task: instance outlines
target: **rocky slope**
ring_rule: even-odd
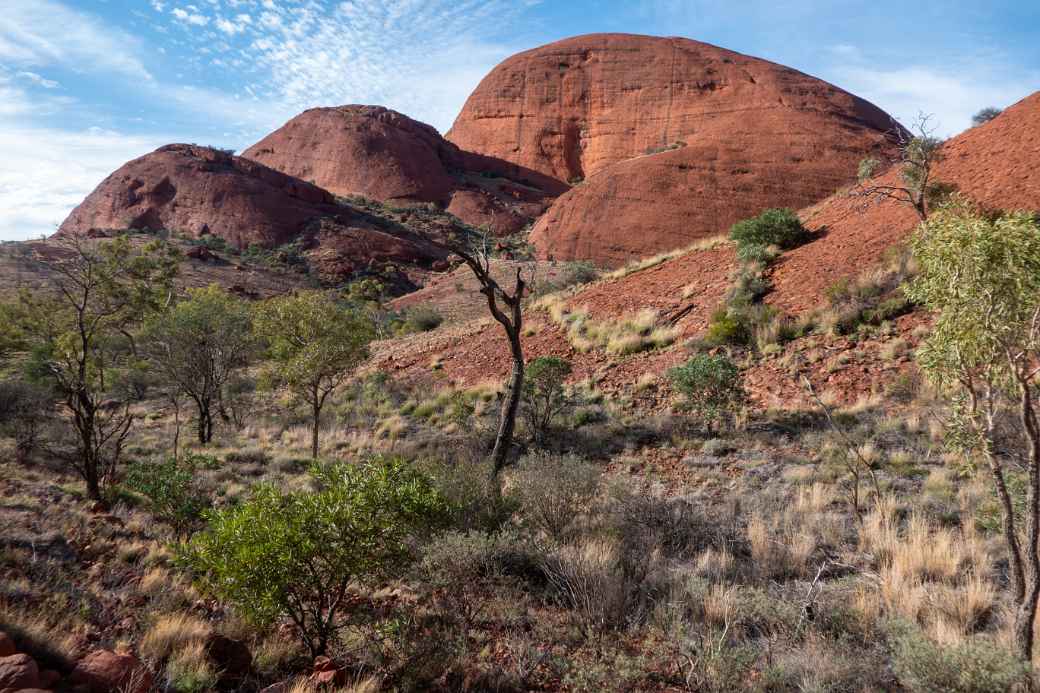
[[[407,228],[350,206],[338,204],[328,191],[245,158],[194,145],[173,144],[128,163],[109,176],[72,212],[58,230],[57,236],[89,236],[112,230],[143,229],[166,230],[196,238],[208,235],[221,237],[240,250],[254,244],[270,249],[297,240],[302,248],[318,258],[334,274],[347,274],[375,263],[430,264],[446,255]]]
[[[907,206],[891,200],[867,201],[839,193],[800,212],[805,224],[820,235],[818,240],[789,252],[782,257],[773,275],[774,291],[768,300],[791,313],[811,308],[822,300],[824,289],[839,279],[853,276],[878,263],[887,249],[904,240],[918,223],[918,216]],[[1040,92],[1036,92],[1007,109],[993,121],[970,129],[948,141],[942,148],[942,158],[935,169],[934,180],[951,185],[968,197],[989,208],[1009,210],[1040,210]],[[879,175],[878,180],[896,184],[899,171],[891,170]]]
[[[487,226],[499,234],[514,233],[543,212],[552,196],[563,188],[545,177],[499,160],[468,154],[443,138],[434,128],[384,107],[354,105],[307,110],[245,151],[243,156],[320,186],[339,196],[361,196],[396,205],[436,203],[472,226]]]
[[[821,199],[852,178],[859,159],[888,148],[887,133],[897,126],[882,110],[830,84],[785,67],[691,40],[615,34],[598,34],[568,39],[516,55],[492,70],[469,99],[447,137],[462,148],[505,159],[566,182],[585,181],[561,197],[535,227],[532,239],[543,258],[594,260],[607,265],[681,246],[771,206],[801,207]]]

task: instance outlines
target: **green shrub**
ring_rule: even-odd
[[[146,497],[153,513],[160,521],[170,525],[178,536],[187,536],[200,526],[204,511],[212,504],[211,498],[199,481],[197,473],[200,469],[215,468],[215,461],[205,456],[190,454],[181,459],[171,457],[162,462],[131,464],[124,483],[129,489]]]
[[[563,290],[570,287],[590,283],[599,277],[599,270],[589,261],[576,261],[563,264],[554,279],[538,282],[534,287],[531,295],[537,297]]]
[[[736,411],[743,403],[745,397],[740,369],[727,356],[700,354],[692,358],[684,365],[671,369],[669,373],[673,388],[683,396],[682,408],[690,412],[706,426],[710,432],[713,424],[720,422]]]
[[[744,315],[739,311],[720,309],[712,315],[704,340],[710,346],[718,346],[726,344],[740,346],[747,345],[751,339],[751,332]]]
[[[398,458],[377,458],[360,465],[338,464],[313,468],[317,492],[283,492],[269,485],[257,486],[248,502],[210,514],[208,527],[179,549],[179,561],[194,571],[202,588],[234,605],[244,616],[259,624],[269,624],[280,618],[288,618],[313,656],[324,654],[342,625],[350,583],[373,584],[396,577],[413,556],[410,541],[414,535],[443,525],[451,508],[428,479]]]
[[[737,256],[740,261],[747,264],[759,264],[763,266],[769,266],[780,256],[781,252],[777,246],[771,245],[767,246],[756,243],[751,243],[738,246]]]
[[[521,414],[535,441],[543,441],[555,419],[566,414],[575,401],[569,396],[564,383],[572,371],[571,363],[563,358],[549,356],[536,358],[527,364],[522,392],[521,407]]]
[[[807,242],[811,236],[802,224],[796,213],[789,209],[767,209],[758,216],[735,223],[730,232],[730,236],[738,245],[738,249],[747,246],[775,246],[781,250],[788,250]]]
[[[1013,686],[1025,682],[1029,666],[1017,658],[1009,650],[981,637],[974,637],[961,644],[940,646],[930,640],[913,624],[900,621],[890,624],[888,636],[893,656],[893,669],[904,689],[914,691],[941,691],[955,693],[998,693],[1011,690]]]

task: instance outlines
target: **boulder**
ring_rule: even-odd
[[[39,670],[37,664],[33,658],[26,654],[14,654],[0,658],[0,692],[18,691],[40,687]]]
[[[82,685],[91,693],[147,693],[153,684],[153,675],[141,661],[130,653],[119,653],[107,650],[95,650],[78,662],[70,677],[71,683]]]

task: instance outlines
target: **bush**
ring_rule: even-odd
[[[775,246],[781,250],[789,250],[807,242],[811,236],[796,214],[791,209],[767,209],[758,216],[735,223],[730,232],[730,237],[738,244],[738,251],[747,246],[758,246],[762,247]]]
[[[444,320],[443,316],[432,306],[424,305],[417,305],[407,310],[404,315],[404,321],[402,331],[406,333],[415,333],[432,331],[441,325]]]
[[[577,518],[589,505],[596,491],[600,474],[596,467],[573,457],[555,457],[544,455],[535,455],[523,458],[513,478],[513,486],[510,493],[524,518],[555,541],[562,541]]]
[[[567,262],[562,266],[555,279],[537,283],[530,295],[537,297],[563,290],[570,287],[589,283],[598,278],[599,272],[591,262],[585,261]]]
[[[570,362],[564,359],[550,356],[536,358],[527,364],[521,398],[521,413],[531,433],[536,441],[542,441],[556,418],[566,413],[573,406],[573,399],[569,397],[563,383],[573,370]]]
[[[1014,685],[1025,681],[1029,666],[1017,658],[1009,651],[988,640],[976,637],[959,644],[940,646],[928,639],[915,625],[900,621],[889,625],[889,642],[893,651],[893,669],[901,684],[908,690],[957,692],[962,693],[996,693],[1011,690]]]
[[[204,456],[188,455],[180,460],[172,457],[163,462],[155,463],[136,463],[130,466],[125,483],[128,488],[146,497],[156,518],[172,527],[178,536],[187,536],[200,525],[203,513],[211,504],[211,499],[198,482],[197,471],[202,468],[211,468],[216,466],[212,459]]]
[[[258,487],[246,503],[211,514],[209,526],[179,550],[179,561],[196,572],[201,587],[234,605],[246,617],[258,624],[268,624],[280,618],[289,618],[313,656],[323,655],[343,624],[342,619],[350,583],[374,584],[397,576],[412,557],[410,540],[415,534],[441,526],[449,516],[449,506],[426,477],[396,458],[378,458],[360,465],[339,464],[313,468],[318,491],[286,493],[266,484]]]
[[[669,370],[669,376],[673,386],[683,397],[681,408],[692,413],[695,417],[705,424],[710,432],[713,424],[723,421],[742,405],[745,395],[742,384],[742,375],[738,367],[727,356],[701,354],[691,358],[686,364]]]
[[[47,388],[25,381],[2,381],[0,385],[0,435],[12,438],[15,443],[16,460],[20,463],[27,462],[39,445],[44,431],[52,415],[54,404],[54,396]]]
[[[710,346],[719,346],[727,344],[737,346],[747,345],[751,339],[751,331],[744,314],[739,311],[722,309],[712,315],[704,340]]]

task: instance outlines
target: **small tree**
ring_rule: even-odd
[[[194,402],[198,413],[198,441],[205,445],[212,440],[214,426],[213,409],[221,406],[225,386],[234,373],[248,363],[254,344],[250,311],[247,304],[216,285],[190,290],[187,298],[147,323],[141,348],[166,380]]]
[[[510,494],[523,515],[537,528],[542,530],[555,541],[560,542],[565,539],[569,529],[583,511],[588,509],[597,489],[601,471],[594,466],[575,457],[555,457],[535,455],[522,458],[513,479]]]
[[[975,127],[986,123],[994,119],[1002,113],[1001,109],[994,107],[985,107],[972,116],[972,122]]]
[[[39,448],[44,428],[52,419],[55,396],[48,388],[40,384],[23,380],[0,381],[0,435],[10,436],[15,441],[16,460],[20,463],[28,462],[33,452]]]
[[[255,323],[258,334],[267,342],[271,363],[266,378],[273,384],[284,384],[299,399],[309,406],[312,423],[312,458],[318,458],[321,412],[328,397],[368,355],[367,345],[376,335],[375,324],[362,313],[339,304],[328,294],[318,291],[304,291],[266,301],[257,308]]]
[[[354,582],[370,585],[396,577],[413,557],[409,540],[417,534],[441,525],[449,514],[449,506],[434,489],[429,480],[398,459],[378,459],[362,465],[339,465],[314,469],[319,491],[285,493],[271,486],[259,486],[248,502],[211,514],[209,528],[196,535],[181,551],[181,561],[195,571],[203,588],[232,603],[253,621],[264,625],[284,616],[290,619],[313,656],[323,655],[344,623],[349,586]]]
[[[572,401],[565,388],[565,381],[572,371],[571,363],[559,357],[539,357],[527,364],[522,400],[521,410],[528,427],[536,441],[542,441],[549,430],[554,420],[571,406]]]
[[[859,184],[848,194],[853,196],[876,200],[890,199],[911,206],[923,222],[927,219],[930,205],[944,196],[950,187],[933,180],[934,167],[942,158],[942,140],[934,136],[935,128],[930,123],[931,116],[921,113],[910,132],[899,126],[896,131],[897,153],[887,164],[899,167],[899,183],[892,184],[879,182],[873,178],[886,163],[873,157],[861,160],[858,171]]]
[[[1019,212],[990,218],[957,196],[937,210],[912,238],[911,247],[920,272],[906,289],[907,297],[938,313],[935,326],[917,356],[927,376],[943,391],[952,396],[952,438],[968,453],[979,456],[989,468],[1002,513],[1004,539],[1009,555],[1012,591],[1017,608],[1015,630],[1020,655],[1029,661],[1032,655],[1037,604],[1040,599],[1040,420],[1037,413],[1039,388],[1036,378],[1040,361],[1040,231],[1032,214]],[[1029,475],[1024,516],[1026,527],[1024,547],[1006,479],[1006,459],[996,445],[1001,414],[1008,409],[1016,412],[1025,448],[1020,452]]]
[[[55,448],[51,451],[79,473],[85,481],[88,498],[100,500],[103,486],[112,480],[133,421],[128,404],[110,401],[113,377],[132,359],[135,348],[133,332],[143,319],[169,302],[178,259],[175,249],[156,240],[136,249],[126,237],[101,243],[69,239],[48,248],[46,254],[31,259],[48,278],[51,291],[22,291],[16,311],[16,329],[30,352],[28,367],[31,377],[49,381],[69,415],[67,419],[75,434],[75,442],[70,448]]]
[[[673,386],[683,397],[682,408],[690,412],[707,427],[708,432],[711,433],[713,424],[720,423],[733,414],[743,404],[745,397],[740,369],[727,356],[701,354],[692,358],[684,365],[671,369],[669,375]]]

